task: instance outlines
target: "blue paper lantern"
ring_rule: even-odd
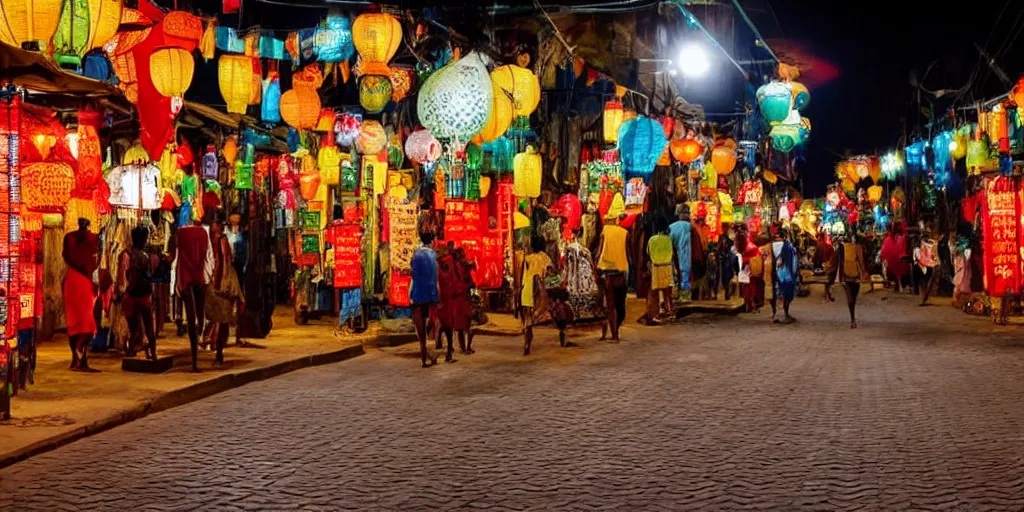
[[[628,176],[637,176],[644,177],[648,176],[653,172],[659,158],[668,142],[664,134],[664,128],[657,120],[641,116],[622,123],[618,131],[618,145],[624,170]]]
[[[925,168],[925,141],[919,141],[910,145],[905,148],[905,167],[912,175],[921,173]]]
[[[350,21],[347,17],[339,15],[329,15],[326,20],[317,27],[314,36],[314,46],[319,61],[331,63],[337,63],[346,61],[352,57],[354,50]]]
[[[91,53],[85,56],[82,67],[84,76],[98,81],[107,82],[110,78],[112,74],[112,69],[110,63],[103,54]]]
[[[261,117],[263,121],[271,123],[277,123],[281,121],[280,105],[281,93],[279,79],[277,73],[272,73],[264,80],[263,91],[263,96],[261,106]]]
[[[742,150],[744,152],[742,153],[744,166],[752,172],[756,166],[757,142],[755,141],[744,140],[737,143]]]
[[[952,131],[944,131],[934,137],[931,144],[934,158],[934,170],[936,174],[953,172],[953,157],[950,149],[950,145],[954,140],[954,135]]]
[[[782,123],[788,117],[793,106],[793,102],[792,91],[789,85],[783,82],[774,81],[760,87],[756,93],[756,98],[763,118],[771,124]]]

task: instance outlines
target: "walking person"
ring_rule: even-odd
[[[770,275],[772,286],[772,296],[771,303],[773,324],[780,322],[777,316],[778,302],[781,298],[784,316],[781,322],[788,324],[796,320],[790,314],[790,307],[795,297],[799,274],[799,258],[796,248],[789,239],[787,230],[780,224],[776,224],[773,228],[773,240],[769,247],[770,269]]]
[[[440,289],[438,309],[438,342],[442,335],[447,336],[449,354],[452,352],[453,338],[457,333],[460,350],[464,355],[473,353],[471,346],[472,341],[471,320],[473,313],[470,293],[474,285],[471,275],[472,265],[466,258],[464,248],[455,248],[453,242],[449,242],[447,254],[438,261],[438,280],[446,285]]]
[[[224,364],[223,352],[228,340],[231,326],[237,325],[236,306],[244,300],[236,270],[231,243],[225,233],[223,224],[219,221],[214,221],[211,227],[212,243],[215,249],[215,262],[213,280],[207,287],[205,298],[205,312],[207,320],[212,324],[212,336],[214,340],[216,353],[214,365],[219,366]]]
[[[99,242],[97,235],[89,231],[90,221],[84,218],[78,218],[78,229],[65,235],[63,242],[62,258],[68,267],[63,284],[63,295],[69,344],[72,354],[70,369],[74,371],[95,372],[88,364],[88,355],[89,345],[96,331],[96,321],[94,315],[94,309],[96,296],[93,277],[98,265]]]
[[[620,342],[619,330],[625,318],[626,310],[627,280],[629,265],[626,247],[627,230],[618,225],[620,218],[609,216],[602,230],[598,252],[597,267],[599,274],[604,279],[604,289],[608,313],[607,327],[611,330],[611,342]],[[601,339],[605,339],[606,335],[603,331]]]
[[[916,282],[924,285],[920,306],[926,306],[930,295],[937,282],[937,274],[936,267],[938,263],[937,246],[936,241],[930,236],[931,230],[927,228],[922,231],[920,243],[914,250],[913,257],[919,278]]]
[[[693,227],[689,221],[690,217],[689,207],[685,205],[679,205],[677,209],[678,220],[669,226],[669,236],[674,248],[674,256],[678,271],[677,283],[682,295],[682,300],[686,301],[690,299],[689,295],[691,288],[692,250]]]
[[[668,227],[663,217],[657,216],[654,220],[655,235],[649,239],[647,249],[650,261],[651,281],[650,291],[648,295],[646,312],[641,322],[650,325],[656,325],[662,308],[670,314],[674,313],[674,308],[672,302],[672,287],[674,278],[672,241],[668,234]]]
[[[902,284],[903,278],[910,272],[910,267],[906,253],[906,249],[905,238],[902,232],[902,224],[898,223],[891,223],[880,250],[880,258],[885,266],[885,279],[887,283],[891,281],[894,283],[894,291],[899,294],[902,289]]]
[[[121,308],[129,328],[129,341],[125,355],[133,358],[141,346],[149,360],[156,360],[156,338],[153,303],[153,275],[159,263],[159,259],[145,250],[149,235],[148,229],[140,226],[131,230],[131,247],[123,252],[120,257],[118,283],[117,290],[122,294]],[[142,346],[143,335],[148,343]]]
[[[863,246],[855,241],[844,241],[838,247],[834,253],[833,265],[835,280],[842,282],[848,301],[848,306],[850,315],[851,329],[857,328],[855,312],[857,298],[860,290],[861,284],[868,281],[870,277],[866,267]]]
[[[529,356],[531,349],[535,322],[538,308],[545,307],[543,301],[539,299],[543,292],[545,279],[553,272],[554,266],[546,251],[546,243],[544,239],[538,236],[532,236],[530,242],[531,252],[524,258],[520,283],[520,318],[523,326],[524,338],[523,356]]]
[[[176,293],[182,300],[190,346],[193,372],[199,372],[198,361],[199,336],[204,332],[205,318],[205,288],[208,281],[206,273],[207,255],[210,249],[210,236],[198,220],[193,225],[180,227],[173,238],[173,247],[169,252],[174,256],[176,269],[175,282]]]
[[[420,347],[422,367],[428,368],[427,360],[430,359],[432,365],[437,363],[437,355],[428,354],[427,344],[429,319],[439,300],[437,255],[432,246],[434,239],[433,230],[420,230],[420,237],[422,245],[416,249],[411,260],[411,277],[410,300],[413,311],[413,320]],[[447,359],[452,360],[450,344]]]

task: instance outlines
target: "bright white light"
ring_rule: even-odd
[[[691,77],[700,77],[706,74],[710,67],[710,61],[705,50],[701,45],[694,43],[690,43],[683,48],[679,55],[678,63],[681,71],[684,75]]]

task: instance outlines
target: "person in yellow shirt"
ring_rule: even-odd
[[[553,270],[554,266],[549,256],[545,253],[546,243],[544,239],[534,235],[531,239],[531,253],[524,258],[520,283],[520,318],[523,324],[524,332],[524,356],[529,355],[531,348],[536,309],[543,306],[538,298],[543,289],[543,281]]]
[[[650,259],[651,277],[650,293],[647,299],[647,310],[640,323],[656,326],[662,305],[669,314],[674,312],[672,301],[672,288],[674,279],[673,256],[673,247],[671,239],[668,235],[668,225],[664,217],[658,216],[654,220],[655,233],[648,242],[647,250]],[[663,299],[659,302],[659,293]]]
[[[603,278],[605,294],[608,311],[608,318],[607,327],[611,329],[612,342],[619,342],[619,328],[624,320],[626,312],[627,277],[629,269],[629,264],[626,246],[627,230],[618,225],[619,221],[622,217],[609,216],[602,230],[599,247],[597,253],[597,267],[599,275]],[[601,339],[605,338],[604,332]]]

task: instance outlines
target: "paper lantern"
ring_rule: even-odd
[[[317,191],[321,183],[321,176],[319,172],[314,169],[313,171],[304,171],[299,178],[299,187],[302,198],[308,201],[313,200],[316,196]]]
[[[671,158],[670,149],[667,143],[657,161],[657,166],[670,166],[672,161]]]
[[[910,171],[912,175],[922,172],[926,168],[925,141],[918,141],[908,146],[904,149],[905,157],[905,168]]]
[[[987,142],[984,139],[980,140],[972,140],[968,142],[967,148],[966,163],[969,175],[977,175],[984,171],[988,167],[989,151]]]
[[[671,117],[666,115],[661,117],[660,121],[664,129],[666,139],[671,138],[674,131],[675,125],[675,120]]]
[[[332,132],[335,126],[336,114],[333,108],[323,108],[319,115],[314,131],[321,132]]]
[[[513,188],[515,196],[523,198],[535,198],[539,196],[541,191],[542,173],[542,159],[533,146],[529,145],[526,152],[517,154],[514,159],[513,164]]]
[[[892,180],[899,176],[904,170],[903,160],[898,153],[888,153],[881,158],[880,163],[880,170],[881,174],[885,179]]]
[[[225,161],[229,164],[233,164],[235,161],[239,150],[237,146],[236,139],[233,137],[229,137],[225,142],[222,151]]]
[[[20,48],[23,43],[33,41],[38,42],[41,50],[46,50],[57,28],[60,19],[62,0],[4,0],[0,5],[0,42]]]
[[[774,124],[783,122],[788,117],[793,105],[793,96],[789,84],[783,82],[773,81],[760,87],[756,93],[756,98],[763,118],[770,123]]]
[[[181,48],[163,48],[155,51],[150,55],[150,72],[153,84],[157,91],[161,94],[168,97],[182,97],[191,84],[194,72],[194,59],[191,53]]]
[[[493,87],[493,99],[490,114],[486,123],[477,136],[473,138],[474,143],[481,144],[493,141],[504,134],[511,125],[514,115],[514,108],[510,95],[495,84]]]
[[[698,159],[703,154],[704,150],[703,146],[695,139],[672,140],[670,146],[670,150],[674,159],[681,163],[688,164]]]
[[[966,133],[958,132],[954,134],[953,140],[949,144],[949,148],[950,154],[955,160],[959,160],[965,158],[967,151],[967,145],[969,138]]]
[[[280,85],[280,80],[277,73],[271,72],[263,82],[263,96],[261,108],[261,117],[264,122],[273,123],[281,122],[280,105],[281,92]]]
[[[855,182],[849,179],[844,179],[841,184],[843,190],[849,193],[851,193],[855,191],[856,186]]]
[[[667,144],[663,128],[657,120],[642,116],[623,123],[619,130],[619,149],[624,171],[629,175],[647,176],[653,172],[659,157]]]
[[[218,62],[218,81],[221,94],[227,105],[227,112],[242,114],[246,112],[251,93],[253,69],[252,58],[242,55],[232,55],[226,54],[221,56]],[[316,111],[319,112],[319,105]]]
[[[779,151],[787,153],[802,143],[799,126],[795,126],[790,124],[779,124],[771,128],[770,134],[774,148]]]
[[[731,147],[726,144],[721,144],[714,147],[711,156],[711,161],[719,175],[725,176],[730,174],[735,169],[737,158],[735,146]]]
[[[70,165],[62,162],[41,162],[22,166],[21,180],[22,192],[22,203],[29,211],[43,213],[58,213],[63,211],[71,198],[71,193],[75,185],[75,178],[73,170]]]
[[[882,186],[874,185],[869,187],[867,191],[868,200],[872,203],[876,203],[880,201],[883,191]]]
[[[54,59],[60,64],[71,64],[77,67],[80,63],[80,57],[89,49],[90,33],[90,25],[89,0],[64,0],[61,6],[60,17],[56,31],[53,38]]]
[[[320,172],[323,183],[328,186],[334,186],[339,184],[341,155],[336,146],[331,145],[329,146],[322,146],[319,151],[317,157],[317,166]]]
[[[870,165],[868,159],[861,157],[853,159],[853,163],[855,170],[857,178],[858,179],[854,181],[858,181],[866,179],[870,176]]]
[[[388,62],[395,54],[402,40],[402,28],[397,19],[387,13],[365,13],[358,16],[355,20],[352,27],[352,36],[354,45],[362,60],[362,69],[364,74],[368,75],[389,76]]]
[[[360,134],[355,143],[357,151],[361,154],[368,155],[375,155],[384,150],[387,143],[387,137],[385,129],[378,121],[372,120],[367,120],[362,123],[361,127]]]
[[[933,169],[937,172],[951,172],[953,167],[953,158],[950,149],[950,145],[954,140],[954,135],[952,131],[943,131],[936,135],[932,140],[932,151],[934,162]]]
[[[603,114],[603,129],[604,141],[607,143],[613,143],[617,142],[619,129],[623,122],[624,113],[622,104],[616,98],[605,103]]]
[[[393,88],[392,83],[388,77],[373,75],[368,75],[361,78],[359,84],[359,100],[361,105],[368,113],[373,114],[379,113],[387,106],[391,99],[393,94]]]
[[[538,77],[531,71],[523,67],[512,65],[505,65],[494,69],[490,75],[493,83],[511,95],[515,117],[531,115],[537,107],[540,100],[540,85]]]
[[[413,132],[407,139],[405,145],[406,156],[412,161],[417,164],[435,161],[440,158],[442,151],[440,142],[426,129],[420,129]]]
[[[418,98],[418,112],[420,121],[437,138],[443,140],[468,140],[481,131],[488,119],[493,101],[494,91],[484,63],[478,54],[472,53],[467,56],[442,68],[431,75],[422,86]]]
[[[391,74],[389,78],[392,89],[391,101],[398,102],[407,97],[412,88],[413,80],[413,70],[409,68],[396,66],[391,68]]]
[[[258,58],[252,59],[253,66],[252,81],[250,89],[250,95],[248,101],[248,105],[257,105],[261,103],[262,99],[262,84],[262,68]]]
[[[881,166],[879,157],[875,156],[871,156],[869,160],[869,174],[872,180],[872,182],[876,184],[880,182],[881,178]]]
[[[287,124],[298,130],[311,129],[316,126],[321,110],[321,103],[318,93],[313,87],[297,85],[294,88],[282,94],[280,105],[281,116]]]
[[[488,176],[481,176],[479,183],[479,191],[481,199],[487,198],[491,187],[491,178]]]
[[[790,84],[793,101],[793,109],[802,110],[809,104],[810,98],[810,94],[806,86],[798,82],[791,82]]]
[[[313,44],[318,60],[330,63],[337,63],[348,61],[354,52],[350,19],[332,12],[315,30]]]

